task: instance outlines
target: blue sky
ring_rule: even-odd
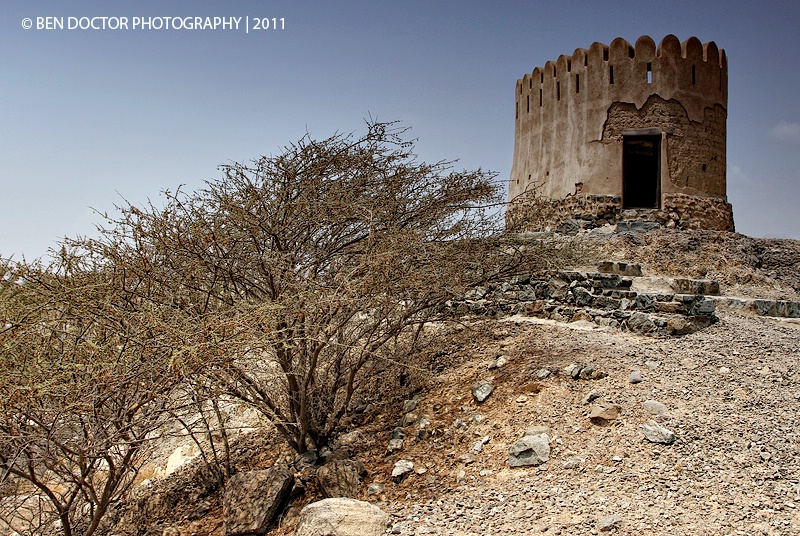
[[[276,153],[308,132],[317,137],[362,130],[366,116],[403,121],[417,140],[417,152],[422,160],[459,159],[457,167],[491,169],[507,180],[512,165],[515,81],[535,67],[597,41],[608,43],[619,35],[632,43],[645,33],[658,41],[670,32],[683,41],[692,35],[725,49],[729,59],[728,190],[738,231],[749,235],[800,238],[800,108],[797,104],[800,76],[799,21],[795,2],[710,1],[673,2],[403,1],[76,1],[4,0],[0,7],[0,256],[31,259],[44,254],[60,237],[91,233],[100,219],[91,209],[110,210],[124,198],[138,205],[182,184],[192,190],[219,176],[217,165]],[[36,29],[36,17],[78,17],[168,17],[216,16],[285,19],[284,30],[54,30]],[[35,21],[32,29],[21,27],[25,17]]]

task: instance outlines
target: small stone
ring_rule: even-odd
[[[645,365],[648,369],[652,370],[656,369],[659,365],[659,363],[655,361],[645,361]]]
[[[414,425],[417,429],[418,430],[424,430],[430,426],[431,422],[431,421],[428,417],[422,416],[414,423]]]
[[[552,432],[551,428],[546,426],[538,426],[530,426],[526,428],[524,436],[530,436],[543,435],[549,438]]]
[[[463,454],[458,457],[458,461],[467,465],[471,464],[475,462],[475,458],[472,455],[468,454]]]
[[[597,370],[593,372],[591,379],[594,380],[599,380],[604,378],[608,376],[607,372],[603,371],[599,371]]]
[[[722,374],[726,374],[730,373],[730,368],[726,367],[727,366],[723,366],[719,368],[719,373]]]
[[[536,371],[536,378],[540,380],[546,379],[548,377],[553,373],[548,369],[546,368],[542,368]]]
[[[516,400],[516,402],[520,404],[524,404],[526,401],[527,403],[528,397],[525,395],[520,395]]]
[[[478,454],[482,452],[484,444],[482,440],[478,441],[473,444],[472,451],[474,454]]]
[[[597,423],[597,422],[608,421],[617,419],[621,410],[621,406],[614,404],[607,404],[595,404],[592,408],[589,415],[589,419]]]
[[[648,413],[652,415],[660,415],[666,412],[666,405],[660,402],[653,400],[646,400],[642,405],[644,410]]]
[[[649,315],[641,312],[634,312],[628,320],[628,328],[635,333],[646,334],[656,331],[657,327]]]
[[[649,420],[639,427],[649,442],[664,444],[668,445],[673,443],[676,439],[675,434],[668,429],[662,426],[653,420]]]
[[[386,452],[387,454],[391,454],[398,451],[402,450],[404,445],[404,439],[399,438],[395,439],[391,439],[388,444]]]
[[[404,534],[408,532],[412,528],[410,522],[405,521],[393,524],[389,530],[389,534]]]
[[[582,401],[584,405],[587,404],[591,403],[598,399],[602,396],[602,393],[598,391],[594,390],[590,391],[586,396],[585,395]]]
[[[466,423],[461,419],[455,419],[453,423],[453,426],[455,430],[462,433],[466,432],[468,428],[468,424]]]
[[[472,393],[473,397],[477,403],[483,403],[492,393],[494,389],[492,385],[487,381],[481,381],[473,386]]]
[[[337,439],[335,444],[337,449],[342,448],[348,447],[352,449],[354,446],[359,445],[363,443],[365,439],[363,433],[359,430],[353,430],[353,431],[340,435]]]
[[[572,364],[564,368],[563,372],[565,376],[572,377],[575,370],[577,369],[579,375],[580,369],[579,365],[575,364]]]
[[[415,398],[409,400],[405,400],[403,404],[403,412],[404,414],[412,412],[416,409],[417,405],[418,405],[419,399],[415,397]]]
[[[405,427],[416,424],[420,418],[416,413],[410,412],[405,414],[402,420],[401,426]]]
[[[623,523],[624,519],[620,516],[615,514],[606,517],[598,521],[597,525],[597,529],[602,532],[607,532],[612,530],[616,528]]]
[[[381,492],[386,488],[385,484],[381,483],[373,483],[369,485],[368,490],[368,495],[373,495],[377,494]]]
[[[396,483],[400,483],[405,477],[409,473],[414,470],[414,466],[413,462],[406,460],[400,460],[395,463],[391,476],[392,476],[392,480]]]
[[[632,372],[631,373],[628,378],[628,382],[632,384],[636,384],[640,383],[645,380],[644,379],[640,371],[636,370]]]
[[[576,469],[580,467],[580,460],[575,458],[570,458],[572,459],[567,460],[562,466],[563,469],[567,470]]]
[[[507,362],[507,357],[503,355],[502,355],[498,357],[489,365],[488,369],[495,369],[502,368]]]

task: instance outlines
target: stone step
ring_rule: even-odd
[[[631,278],[642,278],[643,285],[646,285],[645,280],[654,281],[660,286],[666,285],[675,293],[681,294],[712,295],[716,296],[720,294],[720,286],[719,282],[707,279],[673,278],[668,277],[644,278],[640,264],[621,261],[601,261],[598,266],[598,272],[601,274],[607,274],[621,276],[625,276]],[[592,272],[588,272],[584,275],[590,279],[605,279]],[[608,275],[604,278],[608,280]],[[603,288],[611,288],[607,286]],[[624,288],[629,288],[629,285]]]
[[[623,276],[629,276],[638,277],[643,275],[642,270],[640,265],[635,263],[630,263],[618,261],[604,261],[598,264],[598,271],[604,273],[611,273]]]
[[[710,299],[714,300],[720,308],[727,309],[735,312],[751,314],[762,316],[784,318],[800,318],[800,302],[796,301],[742,298],[721,296],[723,297],[711,297]]]
[[[720,286],[719,282],[712,280],[701,280],[680,278],[676,278],[671,281],[671,286],[676,293],[713,296],[718,296],[720,293]]]

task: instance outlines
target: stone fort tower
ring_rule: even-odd
[[[596,42],[588,49],[576,49],[571,56],[563,55],[517,80],[514,160],[510,180],[508,222],[518,228],[538,229],[529,209],[536,198],[540,213],[544,206],[553,227],[568,219],[584,227],[634,220],[654,221],[668,227],[734,230],[732,208],[726,197],[727,58],[714,42],[703,44],[693,36],[682,43],[673,35],[667,35],[657,47],[649,36],[641,36],[633,47],[621,37],[606,45]]]

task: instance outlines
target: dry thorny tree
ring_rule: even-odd
[[[462,294],[464,289],[519,267],[519,247],[498,244],[499,219],[488,214],[503,198],[491,172],[453,170],[450,162],[419,163],[412,152],[412,144],[401,138],[405,131],[387,123],[370,123],[364,136],[337,135],[318,142],[307,136],[285,148],[284,153],[245,164],[223,165],[223,177],[195,193],[167,192],[164,207],[121,206],[121,216],[109,222],[100,239],[79,244],[119,269],[131,294],[142,291],[197,318],[218,317],[221,326],[205,320],[216,340],[234,341],[225,352],[198,356],[197,374],[203,374],[227,394],[263,412],[297,452],[324,446],[331,440],[354,395],[376,385],[376,377],[414,351],[421,328],[440,313],[444,301]],[[528,258],[537,263],[535,252],[528,249]]]
[[[48,534],[58,529],[66,536],[77,534],[88,536],[98,531],[106,511],[129,489],[146,454],[149,436],[158,430],[167,415],[165,406],[173,378],[171,370],[173,341],[163,340],[158,331],[169,321],[147,304],[140,308],[132,307],[117,290],[118,284],[101,269],[83,264],[80,258],[66,256],[50,266],[4,263],[0,281],[0,422],[0,522],[23,534]]]
[[[232,399],[261,411],[298,453],[327,445],[335,436],[353,398],[373,396],[382,376],[402,365],[418,350],[424,326],[447,315],[444,304],[469,288],[520,271],[535,271],[554,259],[547,242],[521,242],[500,233],[498,205],[503,195],[491,172],[453,170],[452,162],[420,163],[395,124],[373,122],[363,136],[336,135],[318,142],[307,135],[279,155],[222,167],[223,176],[195,193],[166,192],[163,207],[123,205],[95,239],[68,240],[54,267],[6,263],[2,283],[2,391],[11,395],[0,408],[0,464],[5,497],[19,499],[17,517],[24,517],[27,497],[45,497],[51,507],[38,510],[48,521],[59,520],[64,534],[92,534],[108,508],[131,483],[142,453],[166,414],[182,419],[220,483],[232,472],[222,401]]]

